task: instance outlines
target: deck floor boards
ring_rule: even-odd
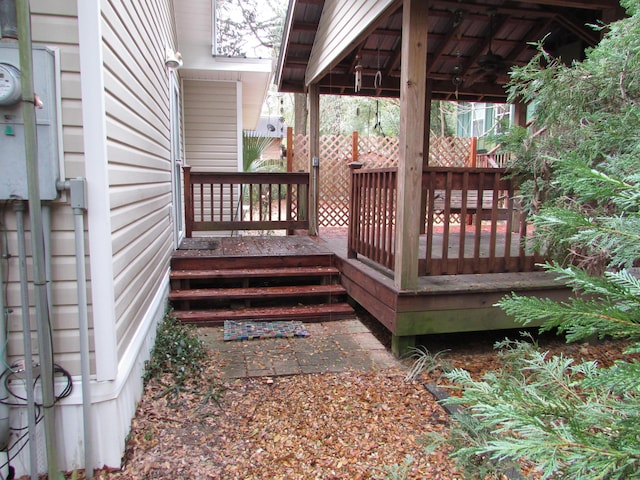
[[[316,255],[328,255],[333,253],[331,249],[305,235],[283,236],[272,235],[274,236],[242,236],[209,238],[203,237],[185,238],[174,256],[186,256],[195,255],[213,257],[232,257],[241,256],[245,257],[262,256],[277,256]]]

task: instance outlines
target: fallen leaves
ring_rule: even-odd
[[[404,478],[394,474],[406,470],[408,479],[454,480],[460,478],[445,448],[427,451],[425,443],[426,433],[445,434],[449,418],[423,386],[423,382],[441,380],[439,371],[432,371],[413,382],[405,382],[406,369],[365,372],[332,373],[230,380],[222,380],[218,356],[214,351],[208,359],[203,374],[184,389],[178,399],[160,395],[167,387],[156,381],[148,384],[132,425],[122,469],[97,473],[97,478],[137,480],[156,479],[324,479]],[[470,369],[476,377],[497,366],[492,340],[482,343],[453,346],[443,359],[455,366]],[[620,355],[623,343],[605,342],[594,345],[567,345],[559,339],[543,346],[554,353],[563,352],[581,359],[597,359],[604,364],[609,364]],[[197,385],[200,391],[211,393],[209,401],[188,392]],[[438,349],[448,346],[439,342]]]
[[[446,451],[437,451],[427,455],[421,443],[425,431],[443,431],[442,410],[420,384],[404,382],[405,371],[353,372],[231,380],[224,382],[225,391],[218,401],[202,405],[197,398],[185,395],[178,404],[156,396],[164,387],[151,381],[147,387],[132,427],[123,468],[120,472],[100,473],[99,478],[111,479],[184,478],[239,479],[356,479],[381,478],[387,467],[402,462],[407,455],[413,456],[408,478],[457,479]],[[199,382],[221,382],[214,355]]]

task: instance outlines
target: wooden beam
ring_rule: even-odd
[[[426,87],[427,38],[428,24],[428,4],[420,0],[403,0],[402,35],[401,83],[400,92],[401,104],[400,127],[400,159],[398,169],[398,190],[396,221],[396,248],[394,285],[399,289],[416,289],[418,280],[418,254],[420,223],[419,217],[423,160]]]
[[[320,89],[318,84],[311,84],[309,87],[308,97],[309,107],[309,170],[310,174],[309,197],[309,229],[308,234],[314,236],[318,236],[318,205],[319,165],[315,165],[316,161],[319,162],[320,156]]]
[[[519,2],[514,5],[504,6],[466,1],[448,0],[437,0],[432,3],[439,8],[464,9],[473,12],[485,11],[488,7],[501,14],[520,15],[533,12],[539,15],[545,15],[544,9],[534,7],[536,5],[546,5],[552,7],[566,7],[578,9],[599,10],[613,8],[619,5],[619,0],[530,0],[526,2]],[[526,7],[520,4],[526,4]]]

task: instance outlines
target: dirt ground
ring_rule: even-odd
[[[448,416],[424,387],[424,383],[438,381],[437,377],[422,376],[415,381],[405,381],[411,361],[396,369],[371,372],[350,372],[227,380],[220,375],[220,357],[212,351],[203,373],[188,389],[175,396],[156,380],[147,385],[129,436],[121,470],[107,469],[95,473],[98,479],[343,479],[399,478],[405,461],[406,478],[443,480],[460,479],[445,447],[427,454],[424,447],[426,433],[446,433]],[[519,336],[514,330],[499,332],[432,336],[422,340],[431,353],[448,350],[442,357],[453,366],[465,368],[477,377],[496,366],[495,341]],[[554,353],[561,352],[578,360],[596,359],[605,366],[620,356],[624,344],[612,341],[567,345],[559,338],[549,335],[539,338],[541,347]],[[390,341],[385,330],[363,319],[383,343]]]

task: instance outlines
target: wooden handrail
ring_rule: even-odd
[[[423,200],[427,206],[424,231],[423,256],[417,260],[419,274],[423,276],[431,275],[528,271],[535,269],[535,264],[539,259],[520,242],[527,237],[528,227],[525,217],[518,207],[515,182],[505,175],[504,169],[427,167],[423,171],[422,190]],[[394,269],[395,243],[397,168],[352,170],[348,248],[348,256],[354,258],[361,255],[389,270]]]
[[[308,217],[309,173],[277,172],[273,173],[251,172],[193,172],[190,167],[184,167],[185,221],[185,235],[191,238],[193,231],[277,230],[308,229],[309,222]]]

